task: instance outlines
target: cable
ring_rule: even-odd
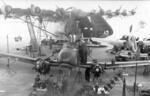
[[[46,31],[46,25],[49,23],[46,24],[45,25],[43,21],[43,27]],[[47,38],[48,38],[48,34],[45,33],[46,37]]]
[[[19,17],[16,16],[14,17],[25,22],[26,23],[31,23],[31,25],[39,29],[48,33],[57,37],[59,36],[57,35],[52,33],[44,29],[40,28],[40,27],[33,24],[32,23],[25,20]]]
[[[6,2],[3,0],[0,1],[5,5],[6,5]]]

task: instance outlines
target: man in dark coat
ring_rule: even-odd
[[[86,44],[86,42],[80,40],[79,47],[78,46],[79,54],[79,59],[81,64],[86,64],[87,62],[87,57],[88,51],[87,53],[88,48]]]

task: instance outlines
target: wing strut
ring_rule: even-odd
[[[31,21],[31,17],[30,16],[26,16],[27,24],[30,36],[31,52],[38,52],[39,48],[39,47],[36,37],[33,25]]]

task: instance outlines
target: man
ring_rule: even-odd
[[[49,47],[51,51],[52,48],[53,40],[51,36],[49,40]]]
[[[85,80],[89,82],[90,82],[91,69],[92,68],[86,68],[85,73]]]
[[[86,42],[80,40],[79,43],[80,41],[78,49],[79,51],[78,50],[79,55],[79,59],[81,64],[86,64],[87,62],[87,55],[88,51],[87,53],[88,48],[86,44]]]
[[[93,62],[94,65],[91,66],[91,72],[93,75],[93,81],[97,80],[96,81],[96,83],[99,79],[100,81],[102,80],[98,78],[102,75],[102,74],[104,71],[103,67],[100,65],[96,59],[94,59]]]

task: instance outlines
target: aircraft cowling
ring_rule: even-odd
[[[106,21],[103,17],[97,14],[92,14],[88,17],[89,16],[82,18],[80,18],[79,21],[80,21],[79,24],[79,28],[81,29],[81,33],[82,32],[84,37],[90,37],[103,38],[107,37],[113,34],[113,29],[111,27]]]
[[[67,45],[66,43],[61,50],[58,55],[58,57],[57,57],[59,62],[65,62],[69,63],[73,65],[77,65],[77,49],[76,48],[72,48],[72,47]]]
[[[138,48],[138,46],[136,40],[137,38],[133,36],[129,36],[127,35],[126,37],[126,35],[122,37],[121,40],[125,40],[125,46],[131,50],[131,51],[136,52],[137,52]]]
[[[1,11],[1,12],[6,18],[12,11],[12,7],[9,5],[5,5],[7,6],[2,6]]]
[[[30,11],[33,16],[39,16],[41,13],[41,9],[39,7],[32,5],[31,6]]]

